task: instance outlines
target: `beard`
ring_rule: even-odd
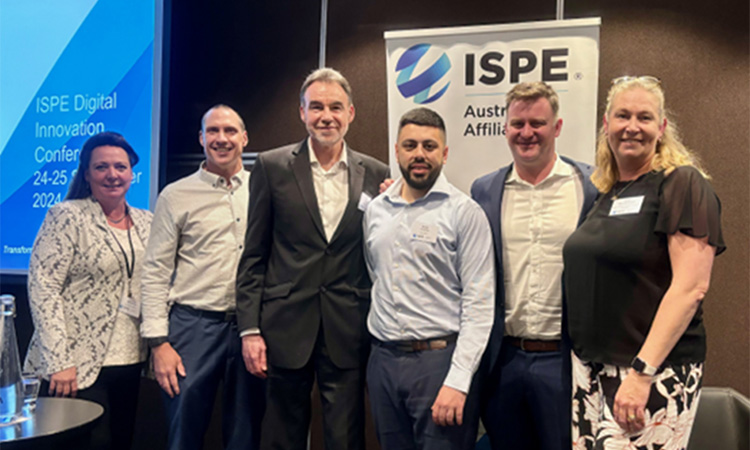
[[[404,179],[408,186],[415,190],[424,191],[430,190],[441,172],[442,166],[436,167],[429,166],[429,172],[422,176],[416,177],[411,174],[410,166],[406,167],[400,165],[400,170]],[[417,162],[425,164],[422,160]]]

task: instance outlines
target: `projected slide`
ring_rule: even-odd
[[[25,272],[35,236],[49,207],[64,199],[69,184],[77,168],[80,149],[87,138],[102,131],[115,131],[124,135],[139,155],[141,161],[134,168],[134,177],[127,199],[132,206],[148,208],[152,137],[155,13],[155,0],[83,0],[67,1],[45,0],[3,0],[0,25],[0,272]]]

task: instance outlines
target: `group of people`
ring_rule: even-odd
[[[153,213],[128,206],[126,196],[138,156],[122,136],[109,131],[90,138],[81,149],[79,168],[65,200],[50,209],[34,244],[29,271],[29,296],[35,327],[25,367],[42,375],[47,394],[91,399],[105,406],[105,415],[92,437],[99,448],[131,448],[140,378],[150,349],[153,374],[164,392],[170,449],[201,449],[218,388],[222,386],[223,445],[229,449],[306,449],[314,381],[320,392],[326,449],[365,449],[364,392],[367,388],[378,439],[383,449],[471,449],[475,444],[480,416],[493,449],[645,448],[686,448],[698,402],[706,347],[701,302],[708,288],[713,260],[723,249],[719,201],[694,155],[682,144],[673,121],[667,115],[660,80],[650,76],[613,79],[598,140],[595,168],[559,155],[554,144],[562,129],[557,93],[545,82],[519,83],[506,94],[506,137],[514,163],[476,180],[469,196],[451,185],[441,170],[448,157],[446,125],[438,113],[419,107],[401,116],[394,153],[402,176],[393,183],[386,165],[349,147],[344,138],[355,115],[351,86],[339,72],[325,67],[309,74],[300,91],[300,117],[309,134],[302,142],[260,153],[250,175],[240,157],[249,139],[238,112],[220,103],[203,114],[199,136],[206,158],[195,173],[163,188]]]

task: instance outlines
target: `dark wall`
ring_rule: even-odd
[[[748,249],[750,242],[750,133],[748,125],[750,91],[748,2],[721,0],[709,4],[695,0],[613,2],[567,0],[565,18],[602,17],[600,40],[599,118],[611,78],[626,74],[652,74],[662,79],[668,105],[681,129],[685,142],[702,157],[722,202],[724,234],[729,250],[716,260],[711,288],[704,307],[709,338],[704,383],[709,386],[730,386],[750,396],[750,333],[750,270]],[[196,137],[199,116],[209,105],[221,101],[235,105],[247,122],[250,136],[249,151],[260,151],[303,138],[305,133],[298,114],[298,88],[307,73],[317,67],[319,6],[316,2],[282,2],[262,8],[251,2],[239,6],[229,1],[215,19],[231,14],[238,19],[228,31],[223,20],[201,25],[207,16],[191,2],[182,3],[173,17],[172,63],[173,73],[167,153],[178,160],[186,152],[199,152]],[[459,4],[448,0],[377,0],[350,1],[329,0],[327,64],[344,72],[353,86],[357,115],[346,140],[354,147],[387,162],[388,155],[385,45],[382,32],[405,29],[507,23],[555,19],[555,1],[530,0],[526,2],[465,0]],[[170,179],[186,173],[172,170]],[[314,429],[313,445],[320,445]],[[199,38],[192,33],[200,28]],[[227,58],[213,58],[219,53]]]
[[[170,46],[165,64],[171,73],[165,78],[169,91],[165,107],[166,114],[164,148],[167,159],[166,181],[170,182],[197,169],[197,163],[185,167],[180,162],[185,154],[200,154],[198,135],[201,115],[214,104],[223,103],[233,106],[245,120],[250,138],[249,151],[266,149],[301,139],[305,134],[304,127],[299,123],[298,100],[299,85],[306,75],[317,66],[320,6],[314,1],[237,2],[229,1],[203,2],[190,0],[172,2]]]
[[[750,242],[750,132],[749,9],[747,1],[720,0],[709,3],[696,0],[636,0],[628,2],[601,2],[589,0],[565,1],[565,18],[602,17],[600,40],[600,117],[610,79],[625,74],[651,74],[662,79],[668,105],[681,128],[685,142],[700,155],[712,177],[712,183],[722,201],[724,236],[729,249],[715,262],[711,289],[705,301],[705,318],[709,336],[709,347],[704,380],[706,385],[730,386],[750,396],[750,333],[750,271],[748,250]],[[175,160],[187,152],[198,153],[197,132],[199,116],[209,105],[221,101],[235,105],[248,123],[251,151],[259,151],[301,139],[306,134],[298,116],[298,88],[307,73],[317,67],[319,8],[318,2],[291,2],[287,0],[263,6],[266,2],[220,2],[216,10],[206,10],[193,0],[174,5],[167,154]],[[345,73],[353,86],[357,115],[346,140],[356,149],[388,161],[386,79],[384,31],[419,28],[507,23],[555,19],[555,1],[530,0],[526,2],[465,0],[459,4],[451,0],[364,0],[357,2],[329,0],[327,63]],[[183,175],[174,169],[167,179]]]
[[[602,104],[611,78],[625,74],[649,74],[662,78],[669,106],[680,125],[685,142],[702,157],[722,202],[724,235],[728,250],[716,260],[711,288],[704,306],[709,339],[704,384],[710,386],[730,386],[750,396],[750,295],[750,126],[750,45],[749,6],[746,0],[718,0],[710,3],[696,0],[633,0],[626,2],[601,2],[590,0],[566,0],[565,18],[602,17],[599,96]],[[167,62],[162,154],[163,181],[170,182],[196,169],[200,115],[215,103],[229,103],[245,118],[250,136],[249,152],[259,151],[302,139],[306,135],[298,113],[298,89],[306,74],[317,67],[320,4],[313,1],[278,0],[274,2],[167,0]],[[366,0],[354,1],[329,0],[328,64],[342,71],[353,85],[357,115],[346,140],[354,147],[384,161],[388,160],[386,82],[384,31],[418,28],[509,23],[555,19],[555,1],[531,0],[524,2],[465,0],[459,3],[451,0]],[[16,294],[19,300],[19,338],[23,343],[30,333],[23,276],[0,278],[0,291]],[[153,385],[147,385],[152,393],[147,400],[158,406]],[[164,440],[161,428],[157,440]]]

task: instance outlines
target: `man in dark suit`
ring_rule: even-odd
[[[562,127],[562,119],[558,118],[558,96],[550,86],[541,82],[517,84],[506,96],[506,135],[514,163],[482,177],[474,182],[470,193],[487,214],[493,233],[497,275],[495,320],[480,371],[484,375],[482,417],[493,449],[571,449],[570,414],[571,406],[570,349],[565,326],[562,281],[562,246],[569,235],[583,220],[598,194],[590,180],[592,167],[557,155],[554,142]]]
[[[304,82],[300,94],[300,115],[310,136],[302,142],[261,153],[252,171],[246,240],[237,275],[238,324],[243,340],[243,356],[247,369],[256,376],[267,379],[267,408],[262,428],[261,448],[306,449],[310,419],[310,395],[313,379],[317,379],[323,410],[324,436],[327,449],[364,449],[364,370],[370,342],[366,329],[366,318],[369,308],[371,283],[364,264],[362,237],[362,215],[369,201],[378,194],[378,185],[387,176],[388,166],[372,158],[354,151],[345,144],[344,137],[355,114],[349,82],[336,70],[325,68],[314,71]]]

